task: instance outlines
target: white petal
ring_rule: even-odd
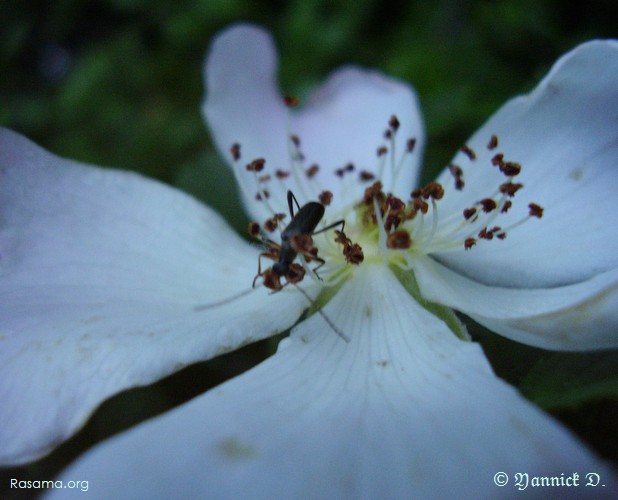
[[[276,180],[264,185],[270,193],[270,204],[276,212],[287,206],[284,193],[290,188],[303,204],[317,198],[321,191],[327,189],[334,193],[333,207],[357,201],[365,187],[359,182],[359,171],[365,170],[377,173],[377,148],[384,143],[383,134],[392,115],[397,115],[401,124],[398,134],[397,157],[401,156],[408,138],[415,137],[417,141],[414,154],[407,155],[393,189],[406,195],[417,180],[419,163],[424,141],[424,131],[417,98],[413,90],[405,84],[375,72],[349,67],[338,70],[313,95],[305,106],[290,112],[287,121],[285,108],[276,80],[276,53],[271,37],[260,28],[243,24],[224,30],[215,40],[208,55],[205,71],[207,94],[203,111],[219,150],[234,170],[244,195],[248,211],[258,220],[271,215],[263,206],[256,205],[255,196],[258,188],[253,174],[245,171],[245,165],[255,158],[266,158],[266,167],[262,174],[280,169],[292,173],[283,183]],[[310,182],[302,171],[292,169],[289,142],[290,133],[300,137],[305,168],[317,163],[321,169]],[[340,179],[334,171],[352,162],[357,170]],[[241,159],[235,162],[229,149],[235,142],[241,145]],[[394,184],[388,163],[383,180],[388,189]]]
[[[424,131],[418,99],[413,89],[404,83],[384,76],[377,72],[350,67],[339,70],[331,75],[323,86],[316,91],[307,106],[292,117],[292,131],[301,137],[303,152],[310,163],[316,163],[322,167],[316,178],[320,184],[334,193],[334,205],[342,201],[349,203],[359,201],[367,185],[359,182],[359,171],[364,170],[378,176],[377,148],[385,143],[383,136],[391,116],[396,115],[400,123],[396,137],[397,141],[394,154],[397,160],[403,156],[408,138],[416,138],[416,143],[413,154],[405,155],[398,176],[394,179],[390,161],[387,161],[381,180],[385,190],[402,197],[408,197],[411,188],[417,184],[424,139]],[[334,171],[350,163],[355,166],[356,172],[339,177]]]
[[[585,350],[618,347],[618,269],[599,274],[585,281],[571,285],[543,289],[539,288],[529,289],[505,288],[481,284],[447,268],[427,257],[414,260],[414,272],[424,298],[459,310],[496,332],[520,342],[547,349],[572,350]]]
[[[17,134],[0,129],[0,401],[0,463],[17,463],[36,458],[75,432],[103,399],[128,387],[147,384],[194,361],[206,359],[280,331],[291,325],[308,303],[296,293],[281,293],[271,297],[263,290],[250,291],[256,269],[257,251],[232,232],[220,217],[185,194],[132,173],[89,167],[53,156]],[[227,304],[198,311],[195,306],[216,303],[244,292],[248,293]]]
[[[470,251],[440,255],[440,259],[451,267],[488,284],[511,287],[551,287],[584,281],[599,273],[618,267],[618,196],[618,185],[616,119],[618,112],[618,43],[614,41],[597,41],[582,45],[560,59],[538,87],[527,96],[515,98],[498,111],[469,141],[479,158],[472,164],[461,152],[453,161],[467,168],[464,175],[466,187],[459,193],[448,192],[442,208],[459,213],[479,199],[489,196],[504,179],[489,162],[496,152],[505,153],[505,159],[521,163],[523,171],[514,181],[524,183],[524,188],[515,195],[513,207],[507,215],[498,217],[493,224],[505,227],[526,215],[528,203],[534,202],[545,208],[542,220],[533,219],[513,230],[504,241],[481,242]],[[499,147],[489,152],[485,147],[493,133],[499,136]],[[452,183],[447,172],[440,179],[449,187]]]
[[[446,498],[457,492],[457,498],[485,498],[514,495],[513,475],[519,471],[544,476],[583,471],[597,471],[610,489],[614,483],[611,473],[558,424],[520,397],[517,392],[493,375],[479,346],[458,340],[442,323],[412,300],[392,274],[379,265],[364,265],[325,309],[330,318],[353,338],[346,344],[327,328],[318,314],[301,324],[274,356],[252,370],[168,414],[98,446],[63,473],[63,479],[89,478],[91,495],[103,498],[130,498],[174,496],[224,498]],[[494,473],[507,472],[512,482],[501,490],[493,482]]]
[[[204,76],[206,88],[206,97],[203,107],[203,114],[211,130],[212,136],[222,156],[233,168],[244,198],[246,209],[253,218],[260,221],[272,215],[261,205],[255,203],[255,196],[258,188],[253,175],[245,170],[245,165],[258,158],[266,158],[268,171],[272,174],[275,169],[287,169],[289,161],[287,142],[289,133],[286,123],[286,110],[279,92],[276,75],[277,65],[277,55],[272,39],[266,31],[251,25],[239,24],[223,31],[215,38],[207,57]],[[287,207],[284,190],[269,187],[274,207]],[[237,143],[241,145],[241,159],[235,162],[230,151],[231,146]]]

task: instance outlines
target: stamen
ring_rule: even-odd
[[[319,200],[321,204],[327,206],[331,203],[333,196],[332,192],[328,191],[323,191],[319,196]]]
[[[472,161],[476,160],[476,153],[467,145],[463,145],[460,149],[461,153],[462,152]]]
[[[234,161],[238,161],[239,160],[241,156],[240,149],[241,149],[240,144],[236,143],[234,143],[230,148],[230,152]]]

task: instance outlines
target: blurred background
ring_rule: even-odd
[[[211,38],[220,29],[233,22],[246,19],[263,25],[273,33],[280,51],[280,78],[285,94],[304,96],[332,70],[345,62],[372,67],[411,83],[418,90],[428,133],[425,180],[433,178],[465,140],[509,97],[531,90],[558,57],[581,42],[594,38],[618,37],[618,1],[565,2],[560,0],[448,1],[297,0],[293,1],[210,0],[196,1],[160,0],[58,0],[54,1],[0,2],[0,125],[12,128],[57,154],[85,162],[135,170],[189,192],[220,211],[243,234],[247,223],[237,200],[233,180],[215,153],[199,109],[203,94],[202,63]],[[471,324],[471,332],[483,345],[498,375],[519,387],[525,395],[564,422],[602,456],[618,462],[618,435],[614,415],[618,414],[618,357],[615,352],[580,354],[549,353],[510,342]],[[268,340],[210,362],[194,365],[152,386],[128,391],[105,402],[84,429],[50,456],[27,467],[0,471],[0,497],[7,492],[8,478],[49,479],[92,444],[181,403],[252,366],[273,352],[279,339]]]

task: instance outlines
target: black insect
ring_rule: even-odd
[[[258,278],[262,276],[264,286],[274,291],[278,291],[288,284],[296,284],[304,279],[305,271],[303,265],[293,262],[300,253],[307,263],[316,261],[318,265],[312,270],[320,280],[317,270],[326,262],[318,254],[318,249],[314,246],[312,236],[316,235],[340,225],[342,234],[346,221],[341,220],[315,231],[325,212],[324,206],[318,202],[310,202],[301,207],[292,192],[288,190],[287,197],[291,221],[281,234],[281,244],[262,238],[262,242],[266,245],[266,252],[261,253],[258,259],[258,272],[253,282],[254,287]],[[261,257],[269,258],[275,262],[272,266],[264,271],[261,270]],[[249,228],[253,236],[257,236],[259,229],[255,223],[254,229]],[[286,280],[285,286],[280,283],[283,276]],[[280,220],[283,216],[275,216],[274,220]],[[294,203],[298,209],[295,215],[294,211]]]

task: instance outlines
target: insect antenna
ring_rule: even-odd
[[[245,296],[256,290],[257,289],[252,287],[224,299],[218,301],[200,305],[193,307],[193,311],[197,312],[207,310],[216,307],[220,306],[225,305]]]
[[[319,308],[314,300],[308,295],[306,291],[301,288],[298,284],[294,283],[294,286],[299,290],[322,317],[325,321],[338,336],[347,343],[350,343],[350,338],[340,330],[324,312]]]

